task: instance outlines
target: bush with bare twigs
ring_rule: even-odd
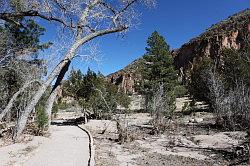
[[[203,78],[204,79],[209,90],[209,97],[211,104],[212,107],[215,113],[216,117],[217,124],[225,129],[231,130],[244,129],[248,129],[250,126],[249,127],[250,121],[250,88],[243,83],[245,82],[238,82],[234,88],[227,91],[225,89],[222,79],[213,67],[211,67],[204,71]]]

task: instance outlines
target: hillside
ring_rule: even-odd
[[[184,44],[178,49],[172,51],[172,55],[174,58],[174,64],[176,68],[180,70],[180,75],[184,83],[188,76],[188,71],[194,63],[198,63],[202,61],[203,57],[218,58],[219,62],[221,60],[220,51],[225,48],[241,49],[245,47],[250,41],[250,8],[245,10],[231,16],[224,20],[212,26],[203,33],[197,37],[192,39],[188,42]],[[133,93],[135,92],[134,86],[136,80],[140,79],[140,75],[137,70],[139,65],[142,61],[141,57],[124,68],[118,71],[107,76],[107,79],[112,83],[117,85],[126,92]]]
[[[119,89],[119,90],[123,90],[126,93],[135,93],[135,82],[141,79],[141,78],[140,74],[138,70],[140,64],[141,65],[143,63],[143,59],[141,58],[139,58],[128,65],[122,69],[116,72],[110,74],[106,77],[109,82],[113,84],[118,85]]]
[[[226,48],[230,48],[239,50],[243,48],[250,43],[250,10],[248,9],[231,16],[225,20],[221,21],[221,22],[211,26],[207,31],[203,33],[199,36],[191,40],[183,45],[178,49],[173,51],[172,54],[174,58],[174,63],[176,68],[180,69],[182,76],[184,82],[188,77],[188,69],[192,68],[193,64],[198,63],[203,60],[203,57],[209,57],[213,59],[217,59],[220,63],[222,58],[220,54],[220,51]]]

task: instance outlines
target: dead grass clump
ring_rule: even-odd
[[[118,138],[118,142],[122,144],[126,142],[133,142],[136,138],[136,132],[128,127],[123,127],[118,121],[117,124]]]
[[[164,133],[166,131],[168,127],[165,119],[163,117],[160,119],[154,119],[152,122],[153,127],[150,133],[151,135],[160,134]]]

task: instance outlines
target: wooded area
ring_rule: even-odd
[[[21,50],[12,46],[14,52],[10,53],[7,49],[5,54],[1,54],[1,66],[6,66],[7,60],[23,56],[27,56],[29,53],[33,55],[37,52],[42,49],[48,48],[51,43],[47,43],[40,45],[39,40],[39,36],[43,33],[44,29],[37,25],[33,19],[37,18],[46,20],[70,31],[73,41],[69,50],[65,54],[61,60],[43,82],[33,90],[29,100],[25,100],[26,102],[21,111],[22,112],[18,117],[18,121],[15,130],[14,139],[18,138],[23,131],[27,122],[29,115],[38,103],[43,95],[54,79],[56,79],[55,85],[52,88],[51,92],[48,92],[52,95],[48,99],[45,105],[46,113],[50,114],[52,108],[54,97],[53,93],[60,84],[71,62],[75,56],[79,48],[86,43],[97,37],[118,32],[122,32],[133,26],[133,23],[137,16],[136,11],[134,8],[135,3],[140,3],[149,6],[154,5],[154,2],[150,0],[144,1],[131,0],[112,3],[98,0],[90,1],[79,1],[69,2],[53,0],[49,1],[39,1],[37,0],[31,1],[13,0],[11,1],[3,1],[1,4],[0,18],[5,21],[3,24],[10,24],[15,26],[16,30],[24,33],[20,38],[27,42],[27,48],[24,47],[22,42],[19,40],[19,36],[15,36],[18,43],[20,43]],[[42,65],[41,60],[34,59],[33,63]],[[20,85],[21,87],[30,83],[30,78],[25,85]],[[25,27],[25,22],[28,21],[27,29]],[[8,113],[10,111],[6,110],[2,114]],[[6,34],[7,40],[10,36]],[[12,97],[18,96],[18,93]],[[32,74],[37,77],[36,73]],[[14,99],[11,100],[13,104]],[[4,49],[9,47],[5,46]],[[2,118],[5,115],[1,115]]]

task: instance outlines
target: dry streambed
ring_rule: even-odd
[[[131,142],[120,144],[117,141],[118,135],[117,133],[116,122],[107,120],[92,120],[84,126],[90,130],[94,138],[95,150],[95,160],[97,166],[114,165],[126,166],[141,165],[148,165],[152,166],[169,165],[228,165],[229,162],[225,153],[220,153],[225,149],[229,151],[234,147],[240,144],[246,135],[244,132],[221,132],[208,127],[208,123],[213,123],[211,113],[198,113],[194,116],[184,116],[176,118],[173,122],[170,123],[168,130],[164,134],[158,135],[150,135],[148,127],[140,128],[137,126],[146,126],[147,122],[151,119],[149,115],[140,113],[141,114],[133,114],[126,117],[127,121],[124,120],[129,127],[134,129],[133,136],[135,140]],[[106,132],[102,135],[102,131],[107,128]],[[120,118],[124,118],[120,114]]]

